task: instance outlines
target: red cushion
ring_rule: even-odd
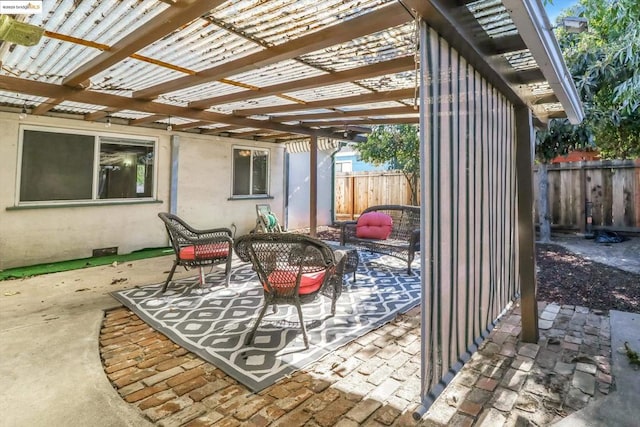
[[[356,226],[356,236],[359,238],[364,238],[382,240],[387,239],[391,233],[393,223],[392,219],[389,215],[379,212],[367,212],[359,217]]]
[[[229,244],[219,243],[221,244],[207,245],[195,245],[181,248],[179,255],[180,259],[187,260],[218,258],[228,257],[229,253]]]
[[[323,282],[326,270],[313,273],[307,273],[302,275],[299,291],[300,296],[301,295],[309,294],[317,291],[321,286]],[[297,274],[290,271],[274,270],[267,278],[273,287],[284,286],[291,287],[295,285]]]

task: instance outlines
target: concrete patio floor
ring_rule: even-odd
[[[517,306],[500,322],[484,344],[422,419],[414,422],[412,414],[419,402],[419,308],[397,318],[394,322],[364,336],[281,382],[254,395],[212,366],[171,343],[145,325],[107,294],[114,290],[163,281],[172,260],[168,256],[113,266],[96,267],[0,283],[0,342],[2,346],[0,405],[4,425],[13,426],[107,426],[172,425],[372,425],[546,425],[618,392],[609,385],[619,379],[611,376],[609,316],[580,307],[540,304],[540,319],[551,321],[552,327],[542,330],[539,344],[521,344],[518,339],[520,321]],[[180,272],[182,278],[195,273]]]

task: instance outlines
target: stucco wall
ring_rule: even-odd
[[[171,135],[179,135],[179,167],[177,193],[177,213],[197,227],[229,227],[233,222],[237,227],[237,235],[248,232],[255,224],[255,204],[261,200],[231,200],[231,155],[233,145],[264,147],[270,149],[270,202],[273,210],[281,216],[284,211],[283,146],[178,132],[113,125],[107,130],[103,124],[80,121],[73,119],[32,116],[20,121],[17,114],[0,112],[0,247],[0,269],[79,258],[90,257],[93,249],[117,246],[120,254],[145,248],[167,246],[166,232],[156,213],[169,210],[170,195]],[[158,139],[156,158],[157,166],[157,203],[53,207],[47,206],[16,210],[17,173],[20,127],[24,125],[86,130],[102,133],[109,132],[123,135],[153,137]]]
[[[310,183],[309,184],[310,154],[306,153],[290,153],[289,158],[289,184],[287,214],[287,228],[292,230],[309,227]],[[333,221],[332,205],[333,197],[332,163],[331,152],[318,151],[317,199],[317,225],[330,225]]]

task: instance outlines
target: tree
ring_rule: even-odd
[[[536,159],[538,163],[539,190],[538,195],[538,207],[540,230],[540,240],[544,243],[550,242],[550,219],[548,205],[548,171],[547,167],[551,160],[560,155],[566,154],[570,151],[577,148],[581,148],[591,144],[591,137],[586,127],[574,126],[566,119],[551,119],[547,129],[538,130],[536,134]]]
[[[400,170],[407,180],[411,193],[411,204],[418,205],[418,196],[417,191],[420,168],[419,136],[417,126],[408,124],[400,125],[386,125],[374,126],[366,141],[359,144],[357,148],[363,160],[378,166],[387,164],[389,170]]]
[[[581,0],[580,5],[569,10],[566,14],[585,17],[590,25],[587,33],[575,34],[560,30],[558,37],[567,64],[573,77],[585,110],[585,121],[579,127],[585,132],[593,136],[593,140],[604,158],[631,158],[640,157],[640,25],[640,3],[636,0]],[[570,133],[575,131],[567,128]]]

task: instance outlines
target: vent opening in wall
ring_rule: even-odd
[[[93,257],[98,257],[110,255],[117,255],[118,251],[118,247],[107,247],[109,248],[105,248],[93,249]]]

